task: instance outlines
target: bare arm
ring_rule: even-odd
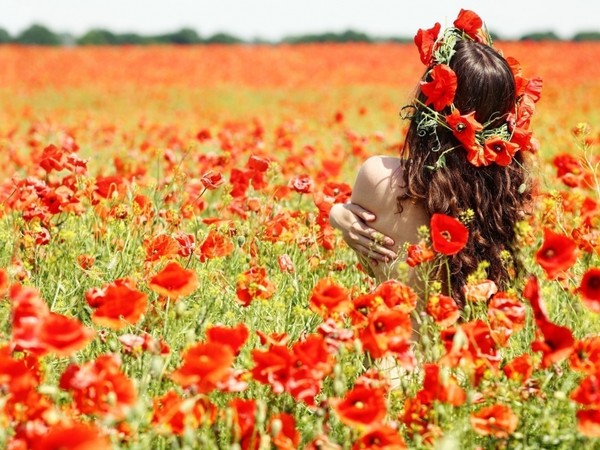
[[[360,257],[375,261],[390,262],[396,258],[396,254],[393,249],[395,245],[394,239],[386,235],[375,224],[382,221],[378,214],[390,215],[390,208],[395,208],[395,201],[388,205],[389,200],[395,198],[393,193],[394,187],[391,178],[396,170],[399,163],[398,158],[382,157],[373,157],[365,161],[358,173],[354,186],[350,204],[335,204],[330,213],[330,221],[333,226],[341,231],[346,242]]]

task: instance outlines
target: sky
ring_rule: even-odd
[[[78,36],[92,28],[105,28],[117,33],[132,32],[143,34],[155,34],[174,31],[184,27],[194,28],[203,38],[219,32],[227,32],[247,40],[258,38],[277,40],[285,36],[316,33],[328,31],[339,32],[349,29],[365,32],[376,37],[388,37],[395,36],[412,37],[418,28],[429,28],[436,22],[451,24],[461,8],[470,9],[478,13],[487,24],[489,30],[509,39],[534,31],[555,31],[560,37],[569,38],[579,31],[600,31],[600,0],[353,0],[0,0],[0,27],[15,35],[35,22],[45,25],[55,32],[67,32]]]

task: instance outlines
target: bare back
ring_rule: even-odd
[[[402,249],[405,243],[415,243],[419,241],[417,232],[418,228],[429,223],[429,216],[421,203],[408,200],[402,203],[402,212],[399,211],[398,197],[404,193],[403,186],[403,179],[404,161],[400,158],[385,156],[374,156],[365,161],[358,174],[354,186],[351,201],[373,213],[378,218],[368,225],[394,240],[394,250],[400,254],[400,261],[404,260]],[[387,264],[380,263],[376,265],[369,262],[370,267],[378,281],[394,278],[397,278],[396,264],[398,260]]]

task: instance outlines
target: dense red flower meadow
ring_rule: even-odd
[[[598,43],[506,43],[497,46],[545,81],[533,124],[539,143],[530,174],[536,197],[530,216],[518,225],[527,275],[502,292],[486,278],[484,264],[470,278],[463,308],[427,275],[432,265],[461,250],[470,236],[461,218],[436,215],[419,241],[404,249],[397,279],[376,286],[327,221],[331,205],[349,200],[353,178],[362,160],[374,154],[397,154],[404,140],[398,113],[411,97],[422,69],[417,48],[400,44],[207,47],[44,48],[0,47],[4,69],[0,71],[0,284],[0,444],[10,449],[103,448],[380,449],[423,448],[582,448],[600,436],[600,178],[600,68]],[[428,289],[422,299],[403,281],[410,268],[421,274]]]

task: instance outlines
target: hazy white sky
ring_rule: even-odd
[[[487,22],[488,28],[506,38],[517,37],[527,32],[552,30],[562,37],[571,37],[576,31],[600,31],[600,0],[354,0],[0,0],[0,26],[14,35],[33,23],[42,23],[56,32],[70,32],[78,35],[94,27],[107,28],[116,32],[133,32],[148,34],[172,31],[184,27],[194,28],[203,37],[222,31],[228,32],[246,39],[258,37],[276,39],[290,35],[352,29],[363,31],[375,36],[413,36],[418,28],[428,28],[438,21],[443,25],[452,23],[461,7],[474,10]]]

